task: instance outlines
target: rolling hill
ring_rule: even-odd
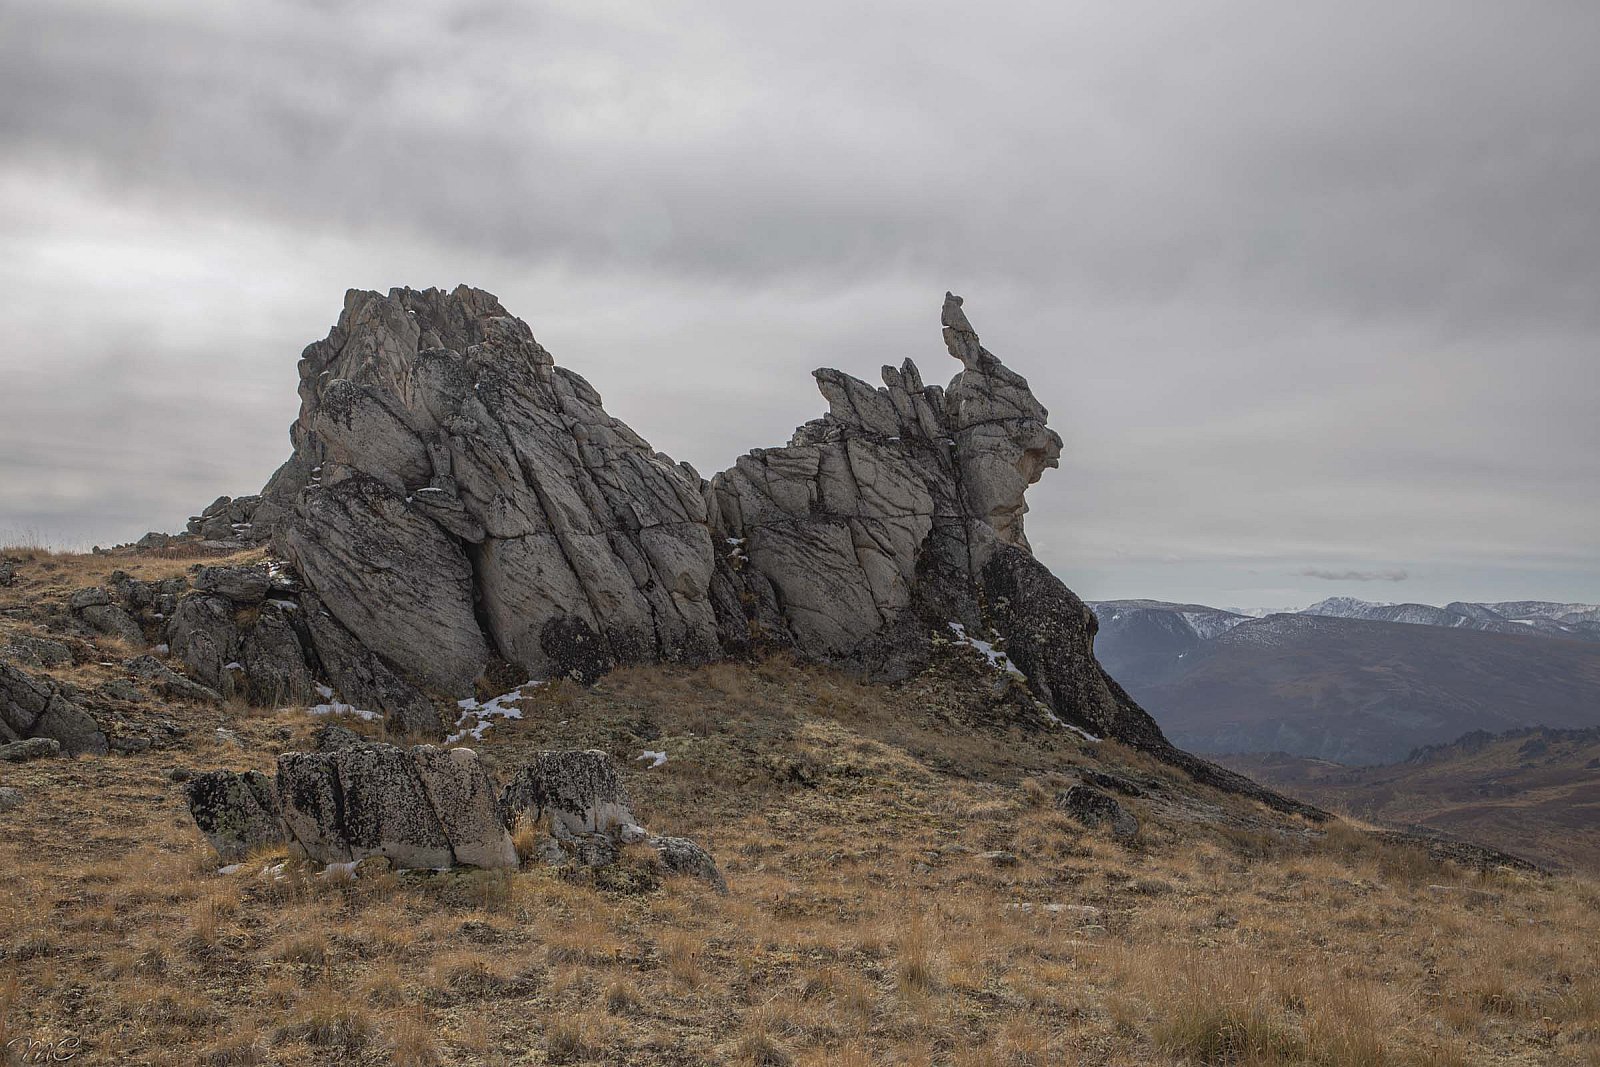
[[[1494,735],[1484,732],[1469,733],[1451,743],[1418,749],[1401,763],[1374,767],[1354,767],[1280,753],[1229,756],[1222,761],[1233,769],[1323,805],[1374,821],[1430,828],[1485,841],[1545,863],[1600,872],[1600,729],[1570,730],[1531,728]]]

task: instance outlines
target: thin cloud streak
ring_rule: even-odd
[[[1332,581],[1377,582],[1401,582],[1407,580],[1410,575],[1404,570],[1344,570],[1340,571],[1320,568],[1309,567],[1297,572],[1302,576]]]

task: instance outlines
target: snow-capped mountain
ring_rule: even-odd
[[[1443,607],[1417,603],[1376,603],[1349,597],[1331,597],[1304,610],[1303,614],[1331,617],[1474,629],[1502,633],[1529,633],[1583,640],[1600,640],[1600,609],[1594,605],[1536,601],[1512,601],[1492,603],[1454,602]]]

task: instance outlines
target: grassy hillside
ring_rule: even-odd
[[[1600,730],[1565,731],[1530,728],[1501,735],[1473,734],[1448,745],[1434,746],[1399,764],[1370,767],[1353,767],[1279,754],[1223,757],[1223,762],[1252,777],[1323,805],[1385,823],[1426,826],[1481,841],[1551,864],[1600,874]]]
[[[590,689],[563,682],[526,690],[522,719],[491,725],[480,748],[506,772],[537,748],[600,747],[624,762],[637,813],[649,828],[699,839],[721,862],[731,893],[662,875],[642,853],[609,870],[339,874],[263,853],[224,875],[189,820],[172,768],[271,768],[276,753],[307,747],[318,722],[303,711],[170,705],[160,709],[185,731],[173,747],[125,756],[0,764],[0,785],[22,791],[23,805],[0,814],[0,1042],[71,1042],[76,1064],[911,1064],[1600,1064],[1600,888],[1590,881],[1454,866],[1415,846],[1385,843],[1353,823],[1313,824],[1201,786],[1135,752],[1052,726],[975,652],[953,646],[932,670],[898,687],[879,687],[787,661],[617,671]],[[1086,829],[1052,807],[1055,791],[1089,773],[1118,774],[1140,794],[1119,798],[1143,823],[1129,842]],[[668,753],[656,769],[636,759],[645,749]]]

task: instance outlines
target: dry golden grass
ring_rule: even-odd
[[[269,768],[276,752],[301,747],[318,722],[296,712],[255,713],[230,720],[244,746],[221,745],[198,718],[182,751],[0,767],[30,800],[5,816],[0,842],[0,1038],[80,1040],[76,1064],[494,1064],[547,1063],[867,1065],[1236,1064],[1413,1065],[1600,1064],[1600,888],[1586,881],[1464,871],[1341,824],[1320,830],[1205,791],[1129,749],[1046,732],[989,705],[989,681],[945,670],[887,689],[775,658],[749,667],[623,669],[591,689],[562,684],[533,691],[520,721],[494,725],[483,750],[504,769],[539,747],[602,747],[619,757],[646,824],[699,839],[719,858],[733,891],[726,898],[693,881],[579,877],[543,869],[331,878],[305,867],[265,853],[224,877],[198,838],[164,766]],[[1156,776],[1225,811],[1229,824],[1195,819],[1146,797],[1129,801],[1147,825],[1132,847],[1082,829],[1049,803],[1076,763]],[[645,748],[669,752],[668,764],[649,771],[633,759]],[[1016,854],[1014,867],[981,858],[995,849]]]

